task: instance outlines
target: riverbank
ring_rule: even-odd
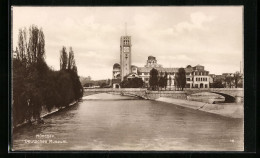
[[[56,113],[62,110],[72,106],[76,104],[77,103],[79,102],[77,101],[75,101],[71,103],[67,106],[62,107],[60,108],[56,108],[52,109],[49,113],[46,109],[42,110],[42,111],[40,115],[41,120],[42,119],[46,117]],[[32,122],[26,121],[28,122],[24,122],[20,124],[17,124],[17,125],[13,127],[13,131],[14,131],[26,125],[31,124],[37,123],[37,121],[38,120],[34,119],[32,120],[30,121]]]
[[[239,104],[231,104],[233,103],[225,104],[213,104],[195,101],[191,101],[187,100],[177,99],[164,97],[160,97],[160,98],[154,100],[157,101],[169,103],[180,106],[186,108],[197,110],[205,112],[222,116],[232,118],[244,118],[244,108],[243,103]]]
[[[152,100],[164,102],[169,103],[186,108],[197,110],[205,112],[222,116],[232,118],[244,118],[244,104],[242,103],[222,103],[212,104],[217,101],[219,100],[214,98],[216,97],[208,96],[209,95],[213,95],[211,94],[200,93],[199,96],[194,95],[192,99],[191,97],[188,98],[184,91],[170,91],[166,92],[164,91],[163,93],[155,91],[148,91],[150,92],[146,92],[143,98],[150,100]],[[219,101],[223,101],[225,99],[220,97]],[[126,92],[124,95],[128,95]],[[201,96],[205,96],[202,99]]]

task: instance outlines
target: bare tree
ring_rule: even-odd
[[[63,46],[61,51],[60,54],[60,70],[66,70],[68,62],[68,56],[66,50],[67,49]]]
[[[69,55],[68,60],[68,68],[69,70],[73,70],[75,65],[74,53],[72,49],[72,47],[70,47]]]
[[[26,56],[28,48],[27,33],[27,32],[26,28],[22,29],[19,29],[18,40],[17,58],[18,60],[23,61],[25,62],[26,60]]]

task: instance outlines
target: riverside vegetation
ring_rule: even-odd
[[[59,108],[68,106],[69,104],[82,98],[83,93],[83,89],[79,80],[77,69],[74,57],[74,53],[71,47],[68,54],[65,47],[62,48],[60,56],[60,71],[55,71],[46,64],[45,57],[45,40],[43,31],[36,26],[31,25],[28,32],[26,28],[19,30],[18,41],[18,45],[16,48],[15,52],[17,56],[13,60],[13,72],[12,77],[13,81],[12,94],[12,111],[13,127],[15,127],[19,124],[26,122],[31,122],[31,120],[39,120],[43,107],[49,111],[50,111],[54,108]]]

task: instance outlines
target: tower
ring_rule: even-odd
[[[124,77],[125,76],[129,74],[130,72],[131,74],[131,45],[132,47],[131,42],[131,36],[124,35],[126,36],[121,36],[120,41],[120,58],[121,74],[121,81],[123,81]]]

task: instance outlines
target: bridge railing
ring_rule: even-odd
[[[127,92],[132,91],[145,91],[148,89],[144,88],[121,88],[117,89],[111,88],[92,88],[94,89],[90,88],[84,88],[84,91],[99,92],[116,92],[129,91]]]
[[[232,90],[236,90],[241,91],[245,89],[242,88],[184,88],[184,90],[203,90],[203,91],[207,90],[211,91],[215,91],[222,90],[220,91],[224,90],[222,91],[226,90],[230,90],[228,91]]]

